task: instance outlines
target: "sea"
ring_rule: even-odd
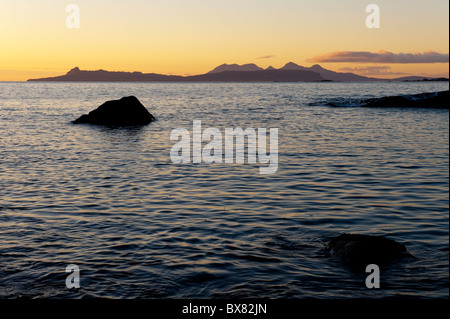
[[[166,83],[0,82],[0,298],[74,299],[83,298],[159,299],[168,298],[206,299],[225,298],[326,299],[449,298],[449,111],[444,109],[371,108],[359,107],[355,101],[377,97],[449,90],[449,82],[305,83]],[[170,137],[175,128],[184,128],[192,133],[194,120],[201,121],[202,129],[215,128],[223,132],[228,128],[278,128],[278,167],[274,174],[260,174],[261,163],[174,163],[170,155],[175,143]],[[365,285],[368,273],[355,271],[336,256],[330,256],[325,247],[329,239],[344,233],[378,235],[395,240],[406,246],[412,257],[380,267],[380,289],[370,289]],[[70,122],[104,103],[125,96],[136,96],[157,120],[143,127],[107,127],[91,125],[75,125]],[[77,273],[79,282],[71,281]]]

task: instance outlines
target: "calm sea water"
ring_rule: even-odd
[[[242,84],[172,83],[0,83],[0,297],[75,298],[103,297],[122,298],[239,298],[243,297],[290,298],[357,298],[410,297],[429,298],[448,297],[449,183],[449,110],[411,109],[373,109],[353,107],[335,108],[325,105],[329,101],[342,101],[372,97],[449,90],[446,83],[255,83]],[[201,120],[204,128],[279,128],[279,168],[275,175],[259,175],[258,164],[172,164],[169,154],[173,143],[169,138],[172,129],[182,127],[192,130],[192,120]],[[366,274],[356,273],[325,252],[324,245],[329,238],[344,232],[383,235],[403,243],[416,258],[396,263],[381,269],[381,289],[370,290],[365,287]],[[71,125],[71,121],[106,101],[134,94],[159,120],[143,128],[117,129],[84,125]],[[65,287],[66,267],[71,263],[80,267],[80,290],[70,290]]]

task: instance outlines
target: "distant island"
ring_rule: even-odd
[[[217,67],[205,74],[188,76],[166,75],[153,73],[131,72],[97,70],[93,71],[81,70],[77,67],[72,69],[64,75],[53,77],[30,79],[26,81],[74,81],[83,82],[87,81],[106,82],[331,82],[352,82],[401,81],[447,81],[450,79],[444,78],[434,78],[415,76],[411,76],[392,79],[383,79],[363,76],[352,73],[344,73],[328,70],[316,64],[310,67],[305,67],[290,62],[278,70],[271,66],[265,69],[261,68],[254,64],[246,64],[242,65],[234,64],[223,64]]]

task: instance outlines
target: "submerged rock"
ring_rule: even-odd
[[[72,122],[75,124],[86,123],[99,125],[118,126],[146,125],[155,120],[154,116],[145,108],[135,96],[130,96],[128,97],[124,97],[119,100],[115,100],[107,101],[96,109],[80,117]]]
[[[381,265],[409,255],[405,246],[393,240],[381,236],[377,236],[357,234],[343,234],[333,238],[327,243],[326,248],[332,256],[335,256],[340,258],[347,264],[358,267],[364,267],[370,264],[374,264]]]
[[[368,107],[398,107],[421,108],[434,108],[449,109],[450,101],[449,90],[445,91],[429,93],[424,93],[412,95],[392,96],[377,98],[373,98],[365,100],[361,102],[361,106]]]

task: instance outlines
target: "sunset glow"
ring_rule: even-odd
[[[271,66],[278,68],[291,61],[300,65],[309,66],[318,63],[330,70],[383,78],[417,75],[440,77],[448,77],[449,17],[449,2],[440,0],[397,2],[379,0],[381,25],[379,29],[368,29],[365,24],[367,2],[357,0],[335,1],[260,1],[240,0],[218,1],[196,0],[191,1],[171,0],[88,1],[76,0],[69,2],[52,0],[35,1],[25,0],[0,0],[0,24],[2,43],[0,54],[0,81],[22,81],[32,78],[62,75],[77,65],[82,70],[138,71],[149,73],[188,75],[205,73],[223,63],[254,63],[264,68]],[[410,63],[401,63],[390,60],[379,62],[368,59],[362,62],[314,62],[315,57],[333,54],[337,52],[388,52],[398,55],[421,55],[433,52],[441,56],[441,60],[424,64],[421,60]],[[66,7],[70,2],[78,5],[80,9],[80,28],[66,28]]]

